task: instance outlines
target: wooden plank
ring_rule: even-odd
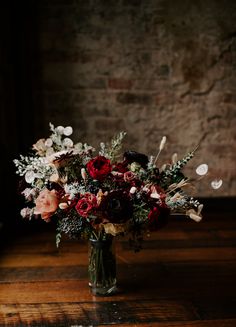
[[[236,261],[231,261],[227,262],[221,261],[213,261],[209,262],[168,262],[153,266],[151,265],[141,263],[132,265],[128,264],[120,263],[117,266],[117,272],[120,279],[126,279],[127,271],[131,277],[135,275],[138,279],[142,276],[148,276],[153,279],[156,276],[160,277],[177,278],[191,278],[191,280],[196,280],[208,282],[212,280],[212,276],[214,276],[214,280],[222,280],[236,276]],[[87,279],[87,266],[83,265],[57,266],[15,267],[4,267],[0,269],[0,284],[6,283],[23,282],[28,282],[65,280],[70,280]]]
[[[117,261],[133,264],[134,263],[150,263],[157,264],[161,262],[171,262],[194,261],[217,261],[221,260],[228,261],[236,259],[236,247],[227,247],[223,248],[213,247],[208,247],[206,248],[179,248],[160,249],[156,248],[136,253],[130,250],[117,253]],[[1,257],[0,267],[29,267],[44,266],[87,265],[88,261],[88,257],[87,253],[82,253],[79,255],[76,253],[66,253],[56,252],[58,253],[32,254],[3,254]]]
[[[200,235],[191,235],[183,239],[145,239],[142,244],[142,251],[147,250],[154,249],[165,249],[188,248],[218,247],[227,247],[236,246],[236,232],[234,237],[228,237],[227,233],[225,238],[210,235],[201,237]],[[49,246],[45,245],[39,246],[39,244],[34,246],[22,245],[13,245],[1,252],[1,258],[5,255],[22,255],[20,254],[29,255],[41,255],[45,256],[49,255],[54,256],[59,256],[63,254],[72,253],[76,253],[80,255],[88,252],[88,247],[87,243],[82,244],[78,243],[79,244],[74,243],[70,244],[66,243],[67,244],[62,244],[58,250],[54,245],[50,244]],[[129,251],[130,249],[132,251],[128,241],[122,241],[116,240],[116,247],[118,251],[125,250]]]
[[[220,248],[236,246],[236,238],[219,239],[215,237],[208,237],[206,238],[197,238],[190,240],[191,239],[183,240],[149,240],[145,240],[142,244],[142,249],[171,249],[176,248],[174,249],[186,248],[184,249],[191,248],[198,248],[200,249],[206,247],[222,247]],[[122,242],[121,245],[122,245],[124,250],[130,250],[130,245],[126,242]]]
[[[210,298],[213,294],[215,298],[225,298],[227,296],[235,297],[236,288],[232,283],[232,276],[226,280],[222,280],[222,278],[218,278],[210,280],[210,275],[206,280],[183,276],[178,276],[174,279],[173,276],[155,275],[145,276],[137,274],[132,274],[127,268],[127,276],[121,278],[118,274],[118,284],[121,292],[116,295],[116,299],[139,299],[147,297],[151,298],[160,297],[160,298],[167,297],[171,298],[175,297],[193,299],[197,299],[205,297]],[[27,303],[61,302],[71,302],[81,300],[91,300],[91,295],[89,291],[87,278],[83,279],[71,280],[42,281],[32,282],[6,282],[0,284],[0,303],[15,303],[15,301],[22,303]]]
[[[211,327],[234,326],[236,319],[232,318],[228,318],[216,320],[208,319],[203,319],[198,314],[190,302],[185,301],[167,300],[144,300],[140,301],[113,301],[93,302],[53,303],[44,303],[40,304],[36,303],[24,304],[15,303],[11,304],[0,304],[0,324],[5,325],[24,326],[28,325],[33,326],[63,326],[74,325],[79,326],[118,325],[127,326],[127,324],[135,326],[136,325],[147,326],[145,325],[160,326],[204,326]]]
[[[5,325],[9,324],[35,325],[36,323],[44,326],[48,326],[52,323],[57,326],[80,325],[85,326],[103,324],[110,325],[126,323],[143,323],[150,322],[173,321],[182,321],[199,319],[190,302],[181,302],[166,300],[153,301],[151,300],[144,300],[142,301],[117,301],[109,302],[105,301],[101,302],[85,302],[63,303],[45,303],[39,304],[35,303],[23,304],[16,303],[12,304],[0,304],[0,323]]]
[[[219,222],[205,223],[197,224],[192,222],[176,224],[172,223],[164,229],[157,232],[150,233],[148,237],[145,238],[144,245],[145,248],[152,248],[155,246],[167,248],[168,247],[189,247],[198,246],[198,241],[200,246],[227,246],[231,245],[235,246],[236,232],[236,220],[234,223],[230,222],[230,224],[221,221]],[[87,251],[87,242],[69,240],[64,237],[61,243],[60,249],[58,250],[55,245],[55,237],[54,232],[46,232],[42,233],[25,235],[13,240],[8,240],[6,244],[2,244],[0,253],[3,255],[6,253],[19,254],[23,253],[27,254],[32,253],[40,253],[44,254],[49,252],[55,254],[59,251],[61,253],[70,251],[79,253]],[[123,238],[121,236],[117,242],[117,246],[121,245],[128,249],[127,237]]]
[[[0,271],[0,285],[4,283],[25,282],[47,281],[66,280],[70,280],[87,279],[88,275],[87,266],[77,265],[75,266],[49,266],[42,267],[44,266],[38,267],[23,267],[1,268]]]
[[[64,326],[102,326],[106,325],[135,326],[154,326],[163,327],[167,326],[190,327],[231,327],[236,326],[236,286],[235,282],[236,270],[236,223],[233,212],[229,213],[224,217],[221,212],[219,215],[208,214],[200,225],[184,218],[172,217],[167,228],[150,234],[145,242],[143,251],[136,253],[128,248],[127,238],[120,238],[116,245],[117,255],[117,275],[120,292],[112,297],[95,297],[90,294],[88,285],[87,272],[88,259],[86,242],[74,241],[64,238],[59,251],[55,247],[55,232],[50,230],[44,233],[28,233],[20,234],[14,239],[9,239],[1,243],[0,266],[0,326]]]
[[[122,324],[122,327],[131,327],[129,326],[137,327],[141,327],[139,326],[146,327],[235,327],[236,325],[236,319],[219,319],[217,320],[203,320],[187,321],[175,322],[177,321],[159,322],[155,323],[155,322],[147,323],[143,323],[141,324],[137,323],[130,325],[132,324]],[[104,327],[104,325],[100,325],[97,327]]]
[[[216,231],[212,232],[206,231],[192,231],[188,233],[180,232],[166,235],[160,234],[144,239],[142,246],[145,249],[162,249],[185,248],[220,247],[225,247],[236,246],[236,231],[230,231]],[[29,246],[29,243],[13,243],[1,250],[1,256],[7,255],[36,254],[59,256],[63,253],[78,253],[79,256],[82,253],[87,253],[88,249],[88,245],[87,242],[66,242],[62,243],[58,250],[54,242],[46,242],[42,241]],[[115,242],[117,250],[131,250],[128,240],[124,240],[121,238]]]

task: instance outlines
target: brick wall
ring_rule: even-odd
[[[48,130],[48,121],[62,125],[72,125],[75,131],[74,136],[95,146],[101,141],[106,141],[121,129],[128,132],[125,146],[149,154],[155,154],[162,136],[167,135],[167,146],[160,158],[160,164],[169,159],[173,152],[177,152],[180,157],[200,143],[199,149],[188,170],[194,177],[193,169],[200,163],[208,163],[211,175],[196,187],[196,194],[203,196],[236,196],[236,190],[236,47],[236,1],[229,1],[199,0],[195,1],[147,0],[47,0],[43,0],[38,8],[39,32],[39,58],[37,74],[41,86],[35,89],[35,106],[39,112],[34,126],[40,126],[39,137]],[[224,179],[223,188],[213,192],[208,183],[215,177]]]

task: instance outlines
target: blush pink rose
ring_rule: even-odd
[[[56,191],[54,190],[43,189],[45,190],[41,191],[35,202],[36,204],[35,211],[34,209],[34,214],[40,214],[43,220],[47,221],[47,223],[50,219],[50,217],[54,214],[58,207],[59,201],[59,199]]]

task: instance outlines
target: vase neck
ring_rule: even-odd
[[[91,245],[94,247],[100,248],[107,247],[111,246],[112,245],[113,237],[108,237],[110,238],[102,239],[91,239],[89,240]]]

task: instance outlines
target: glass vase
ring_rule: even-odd
[[[104,240],[100,240],[90,239],[89,242],[89,261],[88,265],[89,285],[91,289],[92,294],[95,295],[105,296],[114,294],[117,290],[116,285],[116,261],[114,245],[113,238],[109,238]]]

